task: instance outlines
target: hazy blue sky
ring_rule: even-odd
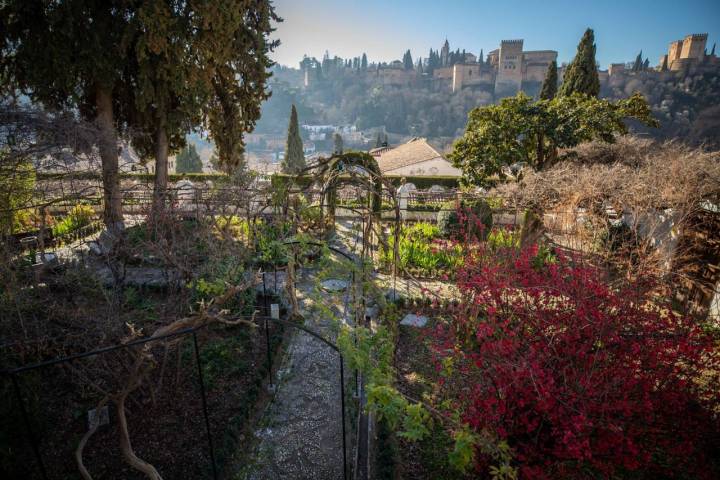
[[[651,65],[657,64],[660,55],[666,52],[669,42],[691,33],[709,33],[708,51],[714,41],[720,41],[720,0],[498,0],[494,1],[472,0],[275,0],[276,11],[284,20],[273,35],[283,43],[272,56],[279,63],[296,67],[303,54],[320,58],[327,48],[332,55],[347,58],[367,53],[370,61],[400,59],[404,50],[410,48],[414,58],[426,57],[430,47],[438,49],[447,35],[452,49],[458,48],[478,54],[482,47],[486,53],[497,47],[502,39],[524,38],[526,50],[552,49],[559,51],[559,62],[570,61],[574,55],[577,44],[586,27],[595,29],[598,61],[604,69],[611,62],[632,61],[640,49],[650,58]]]

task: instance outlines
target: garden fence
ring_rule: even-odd
[[[93,368],[105,368],[126,357],[129,350],[149,347],[158,359],[168,352],[169,344],[176,345],[178,358],[192,359],[195,365],[195,378],[180,380],[172,393],[169,384],[173,382],[170,370],[163,367],[146,381],[151,392],[139,391],[127,398],[127,417],[133,447],[137,454],[151,463],[167,478],[218,478],[231,448],[241,448],[233,438],[228,438],[226,427],[235,425],[238,417],[220,418],[214,411],[235,402],[223,392],[209,395],[210,383],[221,381],[206,362],[208,347],[202,347],[200,335],[208,336],[208,326],[184,329],[167,335],[142,339],[1,371],[5,401],[3,425],[10,455],[3,459],[3,468],[11,477],[51,479],[68,477],[77,471],[73,449],[95,419],[101,424],[85,449],[84,463],[88,470],[102,476],[118,477],[127,474],[128,468],[117,453],[117,419],[105,425],[114,415],[105,411],[89,412],[102,396],[102,386],[96,385],[83,372]],[[257,306],[264,314],[254,317],[264,335],[266,356],[257,362],[272,379],[272,342],[279,327],[290,327],[313,337],[337,354],[339,365],[341,427],[342,437],[343,478],[348,479],[344,362],[336,345],[315,332],[297,323],[268,316],[269,307],[266,295],[263,305]],[[251,405],[246,405],[240,420],[249,418]],[[179,431],[185,442],[179,443],[170,441]],[[81,386],[68,389],[73,380],[81,380]],[[173,452],[187,460],[181,463],[173,456]],[[193,383],[195,388],[181,388],[183,383]],[[164,381],[167,387],[163,390],[158,388]],[[203,437],[204,443],[193,440]]]

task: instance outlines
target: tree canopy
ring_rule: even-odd
[[[538,169],[544,168],[557,159],[557,149],[574,147],[583,142],[598,140],[613,143],[616,135],[627,133],[626,119],[632,118],[651,126],[657,125],[645,100],[640,94],[635,94],[629,98],[615,102],[595,98],[580,94],[575,94],[534,102],[526,94],[520,93],[516,97],[502,99],[499,104],[475,109],[471,112],[464,135],[456,141],[449,157],[457,168],[462,169],[465,180],[478,185],[488,185],[495,179],[505,178],[504,167],[523,163]]]

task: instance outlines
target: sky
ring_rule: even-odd
[[[320,58],[327,49],[331,56],[350,58],[366,52],[370,61],[389,61],[401,58],[404,51],[409,48],[414,58],[426,57],[430,48],[439,49],[447,36],[451,49],[462,48],[477,55],[482,47],[485,53],[498,47],[501,39],[524,39],[524,50],[557,50],[559,63],[568,62],[574,57],[578,41],[587,27],[594,28],[597,47],[597,60],[604,69],[611,63],[633,61],[641,49],[652,65],[657,65],[661,55],[667,52],[668,43],[692,33],[708,33],[708,52],[716,41],[720,43],[720,0],[494,0],[274,0],[276,11],[284,20],[272,35],[282,42],[272,56],[277,63],[297,68],[303,54]]]

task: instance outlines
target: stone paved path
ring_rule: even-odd
[[[276,479],[343,479],[343,463],[339,371],[339,357],[335,351],[307,333],[297,330],[291,339],[286,357],[275,381],[277,383],[275,397],[265,414],[255,434],[258,440],[253,463],[241,477],[247,480]],[[319,296],[312,294],[318,284],[313,271],[304,271],[298,283],[298,298],[305,321],[304,326],[322,335],[331,341],[335,341],[335,329],[331,319],[311,311],[316,297],[331,309],[337,318],[351,318],[345,292],[334,293],[324,292]],[[352,462],[352,453],[348,446],[348,463]],[[351,375],[345,370],[346,381]]]

